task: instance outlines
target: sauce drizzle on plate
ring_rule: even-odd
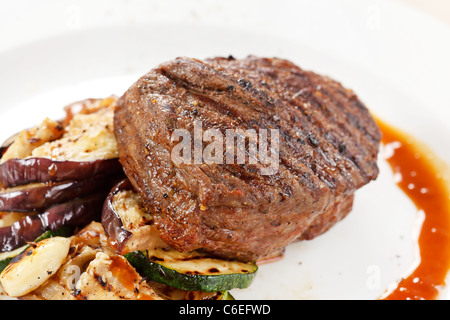
[[[445,284],[445,280],[450,267],[450,195],[449,168],[436,157],[431,150],[411,136],[377,119],[377,123],[383,134],[382,143],[386,146],[390,144],[394,152],[387,160],[396,176],[398,185],[413,202],[424,218],[418,241],[420,256],[420,261],[416,269],[409,275],[399,281],[397,287],[380,298],[384,300],[430,300],[438,298],[441,289]]]

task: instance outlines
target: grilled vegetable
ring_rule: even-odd
[[[249,286],[256,275],[257,267],[255,263],[249,263],[238,261],[224,260],[211,256],[207,254],[194,251],[182,253],[172,249],[155,249],[157,250],[135,251],[125,254],[128,261],[142,274],[149,279],[180,289],[192,291],[196,290],[209,292],[214,291],[224,291],[236,288],[245,288]]]
[[[71,180],[82,180],[101,174],[108,175],[112,173],[121,173],[122,169],[118,161],[117,146],[113,128],[114,106],[114,98],[100,100],[88,100],[81,105],[82,109],[79,113],[74,115],[72,108],[63,122],[54,121],[47,119],[37,127],[20,132],[18,136],[11,138],[14,142],[9,145],[9,141],[5,142],[5,148],[8,147],[0,162],[0,182],[5,188],[36,182],[51,182]]]
[[[62,119],[62,123],[65,127],[69,125],[71,120],[78,114],[89,114],[94,113],[102,109],[110,107],[114,105],[117,98],[116,96],[111,96],[103,99],[95,98],[90,98],[74,102],[64,107],[66,115],[64,119]]]
[[[102,159],[91,161],[58,161],[45,158],[28,158],[24,159],[11,159],[0,165],[0,184],[7,188],[15,186],[27,184],[35,182],[54,182],[72,180],[81,180],[90,178],[97,175],[106,175],[119,173],[123,172],[121,166],[117,159]]]
[[[102,215],[102,225],[104,229],[107,236],[111,239],[114,244],[115,248],[117,252],[121,252],[124,248],[128,240],[131,238],[132,234],[130,231],[125,229],[119,214],[116,209],[113,203],[114,196],[120,192],[131,189],[131,185],[127,179],[125,179],[117,184],[109,194],[106,199],[103,206]]]
[[[233,296],[227,291],[214,291],[210,292],[198,291],[188,291],[179,289],[159,283],[150,280],[149,284],[155,291],[155,292],[165,300],[235,300]]]
[[[106,234],[118,253],[122,253],[139,272],[149,279],[175,288],[187,291],[196,291],[219,292],[234,288],[243,288],[248,286],[253,279],[257,268],[255,264],[236,261],[223,260],[204,253],[197,252],[181,253],[169,247],[159,236],[158,230],[151,224],[152,216],[148,214],[142,206],[139,195],[135,192],[128,180],[123,180],[114,187],[104,203],[102,215],[102,224]],[[177,291],[175,295],[181,295]]]
[[[6,266],[10,263],[13,258],[17,256],[26,250],[30,245],[25,245],[21,247],[9,252],[4,252],[0,253],[0,272],[3,271]],[[73,234],[73,228],[68,227],[64,227],[60,229],[53,231],[49,230],[45,232],[40,236],[33,241],[34,244],[45,239],[58,236],[67,237]]]
[[[41,285],[57,271],[64,261],[69,251],[70,245],[70,239],[62,237],[53,237],[41,241],[27,248],[24,252],[12,259],[0,275],[0,281],[6,293],[12,297],[17,297],[29,293]]]
[[[1,144],[0,149],[0,162],[1,164],[1,160],[6,152],[9,148],[14,142],[17,137],[18,137],[20,133],[15,133],[15,134],[8,138]]]
[[[109,239],[117,253],[123,254],[127,252],[144,249],[168,247],[169,246],[160,239],[159,233],[156,227],[153,223],[153,217],[145,209],[138,194],[133,189],[129,181],[126,179],[117,184],[112,190],[106,199],[103,207],[102,218],[102,224]]]
[[[60,122],[46,118],[40,125],[27,129],[23,130],[9,138],[4,142],[4,146],[8,146],[0,160],[0,164],[10,159],[19,158],[25,158],[31,156],[33,150],[38,147],[48,142],[52,141],[61,137],[64,132],[64,128]]]
[[[92,221],[99,220],[104,197],[104,193],[99,193],[92,196],[82,198],[78,198],[72,201],[61,204],[55,205],[49,208],[44,212],[32,216],[28,216],[12,224],[11,226],[0,228],[0,252],[9,251],[16,249],[24,244],[28,241],[32,241],[38,236],[47,230],[57,230],[64,226],[69,226],[73,227],[85,225]]]
[[[47,183],[33,183],[0,190],[0,211],[12,211],[21,212],[38,211],[51,205],[69,201],[75,198],[90,194],[97,192],[101,188],[109,188],[108,180],[103,177],[95,177],[90,179]]]
[[[95,259],[90,262],[85,272],[80,275],[76,285],[76,290],[73,294],[77,299],[88,300],[161,300],[162,298],[158,296],[150,286],[143,280],[141,275],[133,268],[123,256],[104,252],[100,252],[96,254]]]

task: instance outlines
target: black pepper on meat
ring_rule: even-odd
[[[147,210],[153,214],[162,239],[177,250],[184,251],[199,249],[224,257],[252,261],[279,255],[287,245],[298,239],[311,239],[326,231],[350,212],[353,204],[354,192],[378,176],[377,156],[381,134],[368,110],[353,92],[330,78],[302,69],[293,63],[283,59],[250,56],[244,59],[226,58],[214,58],[202,60],[181,57],[159,65],[137,81],[118,101],[114,121],[120,159],[126,174],[141,197]],[[279,130],[279,167],[275,174],[267,175],[261,174],[261,164],[239,163],[206,163],[175,164],[170,156],[174,144],[170,134],[176,129],[182,129],[194,135],[194,120],[201,121],[204,130],[215,129],[224,134],[227,129]],[[177,186],[177,191],[167,199],[167,189]],[[146,152],[142,152],[145,145],[152,145]]]

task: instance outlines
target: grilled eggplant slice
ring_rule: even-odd
[[[17,133],[13,135],[5,140],[0,147],[0,164],[2,159],[4,155],[12,144],[13,144],[16,138],[18,137],[19,133]]]
[[[91,161],[58,161],[46,158],[28,158],[24,159],[11,159],[0,165],[0,184],[7,188],[37,182],[58,182],[70,180],[81,180],[90,178],[97,175],[105,175],[118,174],[122,172],[122,168],[117,159],[102,159]]]
[[[65,118],[61,121],[65,128],[69,125],[71,120],[78,114],[89,114],[94,113],[100,110],[105,108],[114,107],[117,99],[117,96],[112,95],[112,96],[105,98],[90,98],[74,102],[64,107],[65,112],[66,114]]]
[[[104,198],[104,193],[100,193],[83,198],[78,198],[68,202],[52,206],[45,211],[41,213],[26,217],[12,224],[11,226],[0,228],[0,252],[10,251],[18,248],[27,242],[32,241],[41,234],[48,230],[56,230],[65,226],[72,227],[84,226],[92,221],[99,220]]]
[[[46,143],[60,138],[64,133],[64,128],[60,122],[47,118],[39,125],[32,128],[23,130],[9,138],[2,144],[5,146],[5,151],[0,160],[0,164],[10,159],[17,158],[24,158],[30,156],[34,149]]]
[[[72,199],[94,193],[98,192],[99,189],[104,189],[109,187],[108,183],[109,179],[100,176],[88,179],[48,183],[33,183],[0,190],[0,211],[8,211],[23,212],[38,211],[52,205],[72,200]]]
[[[81,111],[74,115],[71,107],[64,122],[58,122],[47,119],[38,127],[22,131],[8,148],[0,162],[0,184],[5,188],[37,182],[59,182],[69,180],[81,180],[90,178],[96,175],[107,175],[122,172],[122,168],[118,161],[117,145],[113,128],[113,119],[115,99],[110,99],[88,101],[87,105],[96,107],[87,109],[83,105]],[[66,119],[68,124],[64,126]]]
[[[161,240],[157,229],[153,222],[153,217],[144,209],[139,196],[133,189],[129,181],[126,179],[117,184],[112,190],[106,199],[103,207],[102,218],[102,224],[109,239],[116,252],[122,254],[131,251],[150,248],[160,247],[168,247],[168,245]]]
[[[107,197],[104,203],[102,211],[102,225],[104,229],[107,236],[112,240],[111,242],[117,252],[122,252],[128,240],[131,238],[132,234],[129,230],[125,229],[123,223],[119,214],[115,207],[113,202],[114,196],[120,192],[132,189],[131,185],[127,179],[125,179],[118,183],[112,190]]]

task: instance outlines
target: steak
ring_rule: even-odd
[[[326,231],[351,211],[355,191],[378,176],[377,157],[381,134],[368,110],[353,92],[330,78],[305,70],[284,59],[249,56],[241,60],[231,57],[200,60],[189,58],[179,58],[162,64],[153,69],[131,86],[118,101],[114,121],[120,161],[128,178],[143,200],[147,210],[154,215],[154,221],[163,240],[178,251],[204,250],[222,257],[251,261],[269,258],[282,254],[286,246],[296,240],[312,239]],[[246,163],[236,161],[237,147],[228,148],[223,141],[225,152],[232,152],[234,162],[175,162],[171,156],[173,149],[180,142],[172,137],[177,130],[195,137],[195,123],[201,123],[203,132],[212,129],[225,135],[229,129],[247,132],[278,131],[279,149],[270,149],[270,154],[277,152],[277,170],[271,174],[264,173],[267,163],[250,161],[250,147],[245,149]],[[202,140],[201,148],[206,148],[209,144]],[[244,146],[251,146],[248,140]]]

